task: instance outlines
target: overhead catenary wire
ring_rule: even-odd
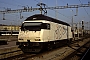
[[[5,2],[1,1],[0,2],[1,3],[6,4],[12,6],[19,7],[17,6],[22,7],[24,7],[24,4],[20,4],[18,1],[19,4],[15,3],[17,4],[14,4],[10,3],[3,1]],[[4,9],[7,9],[8,7],[4,7]],[[15,2],[14,3],[17,1],[15,0]],[[9,7],[9,8],[10,8],[11,7]]]
[[[15,6],[17,7],[18,6],[22,7],[27,8],[25,5],[24,7],[22,3],[22,6],[19,2],[19,4],[14,4],[11,3],[0,1],[1,2],[8,5]],[[5,11],[12,10],[11,8],[1,7],[0,8],[6,9],[5,10]],[[5,14],[4,12],[3,15],[3,20],[5,20],[5,16],[4,18]],[[21,16],[21,11],[20,13],[20,19],[24,18]],[[15,3],[17,1],[13,2]]]
[[[1,1],[0,2],[1,3],[13,6],[17,6],[17,5],[10,3],[5,2]]]
[[[17,6],[23,7],[22,6],[24,5],[20,2],[15,1],[17,0],[11,0],[15,2],[16,2]],[[18,3],[20,4],[17,4]]]
[[[35,1],[39,3],[41,3],[39,1],[35,0],[33,1]]]
[[[30,12],[30,10],[34,10],[47,9],[54,9],[52,10],[56,9],[60,9],[71,8],[75,8],[79,6],[79,7],[83,7],[85,5],[87,7],[89,5],[85,4],[78,6],[80,5],[74,5],[64,6],[60,6],[52,7],[42,8],[42,3],[40,8],[28,8],[26,7],[25,9],[21,9],[13,10],[6,11],[6,13],[15,13],[16,11],[16,13],[20,12],[18,13],[23,12]],[[0,11],[1,13],[5,13],[5,11]],[[64,14],[61,15],[66,16]],[[38,0],[34,0],[36,1]],[[40,6],[40,5],[39,4],[39,6]],[[45,12],[45,11],[44,10],[44,12]],[[60,14],[61,14],[61,13],[60,12]]]
[[[75,16],[79,15],[78,14],[78,8],[76,8],[76,12]],[[60,0],[67,4],[67,7],[69,5],[67,1],[66,3],[64,0]],[[74,9],[69,8],[72,10]]]
[[[90,15],[89,14],[84,7],[83,7],[85,11],[89,18],[90,18]],[[78,1],[82,4],[81,0]]]
[[[56,11],[57,10],[49,9],[55,11],[56,13],[56,19],[57,17],[57,13],[65,17],[70,19],[70,18],[61,13]],[[33,1],[35,1],[39,3],[41,3],[39,1],[35,0]],[[57,5],[57,0],[56,2],[56,7]],[[47,4],[46,7],[48,7]],[[42,3],[42,0],[41,1]]]
[[[62,15],[62,16],[71,20],[71,17],[66,16],[65,14],[59,11],[56,13]],[[16,4],[16,2],[13,4],[13,6],[18,6],[19,5],[21,8],[22,6],[21,3],[19,4],[18,3]],[[40,3],[41,0],[33,0],[37,2]],[[6,2],[8,5],[12,5],[12,3],[9,4]],[[67,3],[65,0],[62,0],[62,1]],[[54,9],[49,9],[55,11]],[[90,14],[87,12],[87,14]],[[27,6],[25,6],[26,8]],[[17,0],[14,0],[17,1]],[[5,16],[7,16],[5,15]],[[47,0],[48,1],[48,0]],[[71,8],[70,9],[71,9]],[[12,12],[13,13],[13,12]],[[5,17],[6,18],[6,17]]]
[[[0,8],[5,9],[5,7],[0,7]]]
[[[61,13],[57,11],[57,13],[69,19],[72,19],[68,17]],[[51,10],[55,11],[56,10],[50,9]]]

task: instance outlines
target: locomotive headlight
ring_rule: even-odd
[[[22,39],[18,38],[20,39],[18,40],[24,40]]]
[[[42,41],[39,39],[35,39],[35,41]]]

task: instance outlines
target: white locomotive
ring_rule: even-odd
[[[26,19],[22,24],[21,28],[19,32],[18,38],[18,42],[16,42],[17,46],[18,44],[20,48],[25,52],[39,52],[44,49],[50,49],[51,48],[60,46],[65,43],[69,40],[72,39],[72,35],[71,28],[69,24],[64,22],[50,17],[40,14],[36,14],[36,15],[31,16]]]

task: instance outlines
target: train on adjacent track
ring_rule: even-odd
[[[20,47],[22,51],[27,52],[39,52],[43,50],[44,49],[52,49],[52,48],[61,46],[69,41],[71,41],[73,37],[71,26],[67,23],[60,20],[58,20],[54,18],[41,14],[36,14],[34,15],[33,15],[29,17],[25,20],[24,21],[21,26],[21,28],[19,32],[18,39],[19,40],[15,43]]]

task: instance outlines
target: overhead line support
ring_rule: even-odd
[[[44,11],[44,13],[47,13],[47,10],[45,9],[60,9],[73,8],[86,7],[90,7],[90,3],[86,4],[74,5],[70,5],[62,6],[50,7],[46,7],[46,4],[42,3],[38,3],[40,4],[36,4],[41,8],[34,8],[30,7],[29,9],[29,7],[25,7],[22,9],[18,9],[14,10],[10,9],[11,10],[0,11],[0,13],[14,13],[27,12],[31,12],[36,10],[40,10],[41,12]]]

